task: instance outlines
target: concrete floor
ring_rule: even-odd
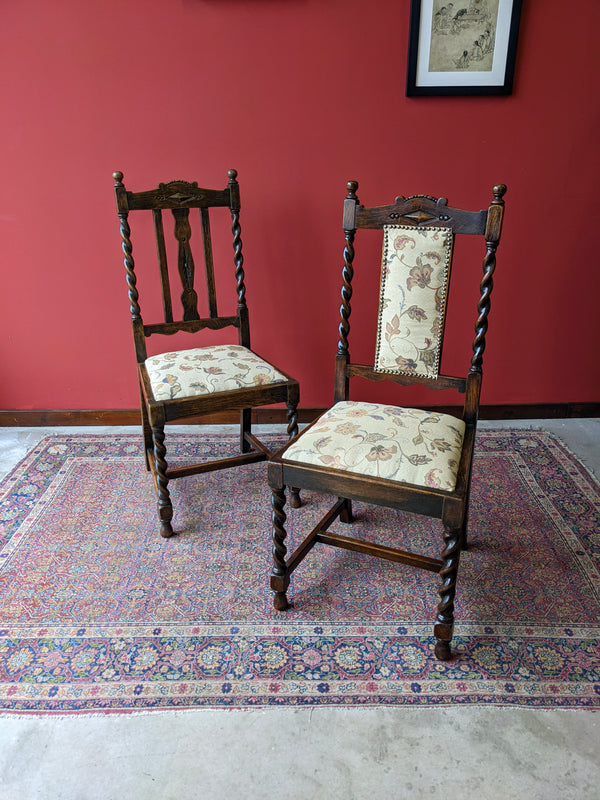
[[[22,718],[0,717],[0,800],[205,800],[251,800],[273,796],[280,800],[358,800],[380,796],[395,800],[457,797],[481,800],[598,800],[600,796],[600,715],[591,711],[473,708],[438,709],[326,709],[205,710],[127,715]],[[546,428],[556,433],[593,473],[600,476],[600,419],[481,422],[482,427]],[[44,436],[54,433],[135,431],[131,428],[0,428],[0,478]]]

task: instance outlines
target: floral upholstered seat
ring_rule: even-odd
[[[464,422],[450,415],[366,402],[342,401],[337,403],[285,451],[284,459],[416,485],[450,491],[454,490],[465,428]]]
[[[165,353],[149,357],[145,362],[154,397],[158,401],[171,399],[195,397],[240,388],[288,382],[288,378],[247,348],[239,345],[218,345]]]

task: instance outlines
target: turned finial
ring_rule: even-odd
[[[119,171],[117,171],[113,173],[113,178],[115,181],[115,186],[122,186],[123,177],[124,177],[123,173]]]
[[[347,199],[356,199],[356,192],[359,185],[357,181],[348,181],[347,184],[348,194]]]
[[[233,169],[229,169],[227,173],[229,180],[230,184],[231,183],[235,182],[238,174],[237,170]]]
[[[503,184],[498,184],[493,187],[494,202],[501,202],[504,195],[507,190],[507,186]]]

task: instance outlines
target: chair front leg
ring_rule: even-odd
[[[164,443],[165,436],[164,431],[164,424],[152,426],[152,433],[154,448],[156,485],[158,497],[158,515],[160,523],[160,535],[165,538],[172,537],[174,533],[171,523],[173,515],[173,509],[168,488],[167,463],[165,458],[166,450]]]
[[[271,587],[274,592],[274,608],[279,611],[284,611],[290,608],[286,593],[289,583],[289,573],[285,558],[287,551],[285,544],[286,533],[285,526],[286,515],[284,509],[286,500],[285,493],[285,487],[272,490],[272,519],[273,531],[272,535],[273,545],[272,549],[273,559],[273,567],[271,575]]]
[[[445,546],[441,556],[443,563],[439,573],[442,582],[438,592],[440,596],[437,612],[436,622],[434,626],[434,636],[436,637],[435,654],[438,659],[445,661],[451,658],[450,643],[453,635],[454,617],[454,605],[457,575],[461,549],[462,528],[457,528],[445,526],[444,531],[444,540]]]
[[[298,426],[297,403],[287,404],[287,411],[288,425],[287,427],[288,439],[294,438],[298,432]],[[292,508],[300,508],[302,504],[298,488],[290,487],[290,504]]]

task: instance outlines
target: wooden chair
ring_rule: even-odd
[[[146,466],[152,473],[157,491],[160,532],[163,537],[173,536],[172,520],[173,510],[167,483],[174,478],[266,460],[271,451],[251,433],[251,412],[254,407],[278,403],[286,403],[290,438],[297,433],[298,382],[251,351],[249,321],[244,278],[240,218],[240,197],[236,170],[228,170],[228,185],[222,190],[199,188],[197,182],[172,181],[152,190],[134,193],[125,188],[121,171],[113,174],[128,289],[140,391]],[[169,468],[166,460],[165,423],[227,411],[240,411],[240,455],[184,467]],[[156,239],[164,321],[148,324],[142,320],[132,248],[129,213],[151,211]],[[226,208],[230,213],[238,309],[234,315],[224,316],[218,313],[209,209],[217,214]],[[238,329],[237,344],[211,345],[182,350],[162,352],[148,357],[145,339],[152,336],[171,336],[179,332],[199,334],[207,329],[221,329],[229,326]],[[208,307],[208,316],[200,317],[194,280],[195,266],[191,248],[192,220],[190,209],[200,209],[195,222],[200,226],[203,249]],[[162,211],[172,211],[177,251],[177,267],[182,286],[180,315],[175,312],[172,301]],[[298,496],[293,495],[292,505],[300,504]]]
[[[453,632],[455,588],[461,550],[466,546],[470,483],[491,292],[503,217],[505,185],[495,186],[489,209],[472,212],[447,207],[447,201],[426,196],[398,197],[392,205],[369,208],[360,205],[356,193],[359,183],[350,181],[344,205],[343,223],[345,238],[341,315],[335,370],[334,405],[269,461],[268,478],[272,491],[273,567],[271,578],[275,609],[287,610],[290,576],[317,543],[359,552],[439,573],[441,584],[434,630],[436,658],[448,660]],[[439,373],[454,238],[466,234],[484,237],[485,253],[470,367],[464,378]],[[352,499],[442,519],[443,543],[439,559],[327,531],[334,520],[352,523]],[[383,250],[377,339],[373,366],[350,362],[349,341],[355,231],[368,228],[383,230]],[[353,377],[390,381],[403,386],[417,383],[431,389],[454,389],[465,394],[462,419],[444,413],[349,400],[349,382]],[[287,557],[284,504],[286,485],[337,496],[338,501],[290,556]]]

